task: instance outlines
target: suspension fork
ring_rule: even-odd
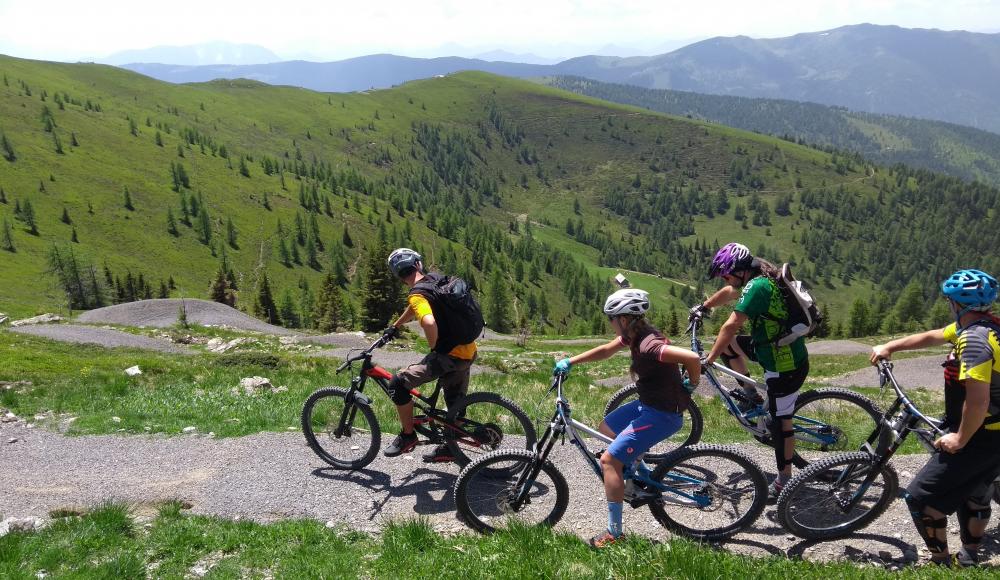
[[[542,436],[535,444],[533,460],[529,468],[522,471],[514,485],[516,493],[511,502],[514,508],[518,509],[527,501],[530,486],[536,479],[543,465],[555,444],[556,436],[554,427],[560,419],[556,414]]]

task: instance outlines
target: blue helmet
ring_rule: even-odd
[[[980,308],[990,306],[996,299],[998,295],[998,282],[994,277],[979,270],[971,269],[964,269],[955,272],[942,283],[942,291],[947,298],[968,308]]]

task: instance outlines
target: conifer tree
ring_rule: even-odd
[[[400,309],[402,301],[400,282],[394,277],[386,265],[386,259],[391,251],[384,237],[379,236],[365,254],[361,296],[362,308],[361,321],[363,329],[367,331],[375,331],[383,329],[388,325],[391,319]]]
[[[74,227],[72,228],[71,237],[71,242],[74,243],[79,243],[79,241],[76,228]]]
[[[235,296],[230,287],[228,282],[225,268],[221,264],[209,289],[209,296],[212,301],[228,305],[234,308],[235,304]]]
[[[133,207],[131,196],[127,185],[123,187],[124,208],[130,211],[134,211],[134,205]]]
[[[511,326],[509,308],[511,300],[509,289],[509,281],[504,276],[499,268],[494,268],[491,274],[486,307],[487,312],[486,321],[488,326],[496,332],[505,333],[510,332]]]
[[[14,244],[12,228],[6,217],[3,218],[2,232],[2,248],[7,251],[12,253],[16,253],[16,248]]]
[[[285,288],[282,294],[281,302],[279,308],[279,314],[284,326],[290,328],[300,328],[302,325],[290,289]]]
[[[21,214],[22,220],[27,228],[29,233],[38,237],[39,233],[35,219],[35,214],[30,200],[26,200],[21,209]]]
[[[235,249],[239,249],[237,241],[237,231],[233,223],[231,218],[227,217],[226,232],[227,230],[227,241],[231,248]]]
[[[278,311],[274,302],[268,278],[266,272],[264,272],[258,285],[256,300],[254,306],[254,315],[264,320],[271,324],[277,325],[281,323]]]
[[[5,191],[1,186],[0,189],[0,203],[4,204],[8,204],[8,202]]]
[[[342,239],[342,245],[349,248],[353,247],[353,241],[348,231],[348,227],[345,223]]]
[[[198,230],[201,242],[206,245],[210,244],[212,240],[212,231],[211,222],[207,210],[203,206],[199,213],[199,225]]]
[[[63,223],[68,225],[72,224],[72,221],[68,213],[67,207],[66,209],[64,206],[62,215],[60,219]]]
[[[172,209],[168,207],[167,222],[167,230],[172,236],[177,237],[179,236],[179,230],[178,232],[176,221],[172,212]]]
[[[14,150],[12,144],[4,133],[0,132],[0,150],[2,150],[4,158],[9,162],[14,162],[17,158]]]
[[[336,330],[340,323],[342,304],[340,293],[336,280],[332,272],[328,272],[324,278],[318,295],[313,313],[313,320],[316,328],[324,332],[332,332]]]
[[[241,156],[239,170],[241,175],[248,178],[250,177],[250,173],[247,165],[244,158]]]

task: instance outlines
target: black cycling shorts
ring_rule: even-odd
[[[989,498],[985,496],[988,490],[988,486],[1000,473],[1000,456],[995,447],[979,446],[971,447],[967,446],[955,454],[943,452],[935,453],[908,486],[907,491],[917,503],[931,507],[945,514],[950,515],[957,511],[961,504],[971,499],[979,505],[989,505]]]

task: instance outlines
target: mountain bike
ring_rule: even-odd
[[[905,394],[893,375],[891,361],[881,360],[876,364],[881,388],[891,385],[896,394],[896,400],[880,419],[879,424],[857,452],[840,454],[815,463],[799,473],[786,484],[777,502],[777,517],[779,522],[795,535],[810,540],[818,540],[840,538],[864,527],[884,513],[899,492],[898,474],[888,462],[910,434],[915,434],[924,448],[931,452],[938,452],[933,444],[936,438],[946,433],[941,429],[942,421],[925,416]],[[994,481],[993,498],[1000,502]]]
[[[328,387],[317,390],[307,398],[301,414],[301,425],[308,445],[322,459],[337,469],[361,469],[373,461],[380,447],[381,429],[370,399],[363,391],[371,380],[389,397],[388,382],[393,375],[372,362],[373,352],[392,340],[384,335],[356,355],[357,349],[350,349],[344,363],[337,368],[337,374],[347,369],[352,375],[354,363],[361,362],[358,374],[351,379],[349,388]],[[418,444],[446,444],[453,454],[455,463],[464,467],[472,458],[500,448],[505,442],[529,450],[537,438],[533,422],[517,404],[498,394],[478,391],[464,396],[447,410],[436,408],[441,388],[438,384],[428,397],[415,389],[411,390],[415,406],[420,413],[414,415],[414,430],[424,437]]]
[[[733,448],[713,445],[696,445],[679,448],[667,454],[652,467],[640,460],[625,468],[626,490],[625,501],[635,509],[647,505],[657,522],[672,531],[698,540],[712,541],[726,538],[751,525],[763,511],[767,495],[767,482],[759,467],[752,459]],[[579,450],[598,479],[603,479],[603,472],[597,455],[586,446],[583,438],[590,437],[609,445],[612,439],[572,418],[570,405],[563,390],[564,374],[554,376],[549,392],[556,391],[555,411],[548,427],[532,450],[499,450],[478,458],[463,469],[456,482],[454,496],[460,517],[475,530],[486,533],[509,524],[554,525],[565,514],[569,501],[569,489],[565,477],[548,458],[558,439],[567,437]]]
[[[851,440],[860,441],[877,426],[882,414],[875,402],[865,396],[846,389],[834,388],[823,388],[802,392],[795,403],[792,419],[796,448],[792,460],[795,466],[801,468],[809,464],[809,460],[801,455],[800,451],[810,454],[846,451],[851,447]],[[730,415],[757,441],[773,447],[770,425],[771,418],[763,404],[747,405],[748,410],[741,412],[739,402],[747,402],[736,380],[766,392],[766,386],[719,363],[702,367],[702,375],[715,390]],[[655,446],[647,456],[649,460],[656,460],[675,447],[699,443],[704,427],[704,417],[696,401],[693,397],[688,407],[688,420],[682,430]],[[605,416],[623,404],[639,397],[636,384],[629,384],[613,395],[605,409]],[[704,359],[704,351],[698,332],[702,325],[702,317],[692,314],[686,331],[691,337],[691,349]],[[735,383],[728,386],[721,384],[723,375]]]

